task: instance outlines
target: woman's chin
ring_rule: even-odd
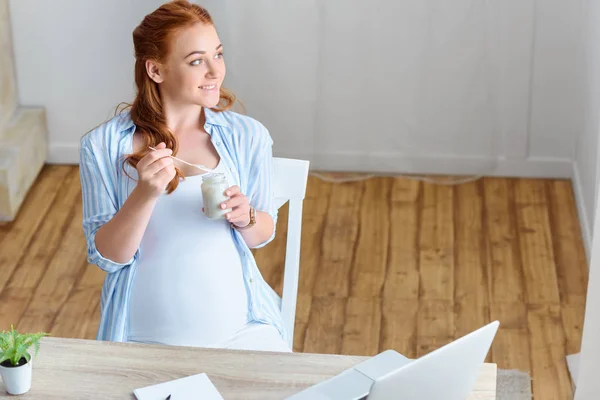
[[[213,108],[217,106],[220,100],[218,93],[215,95],[207,96],[203,96],[203,98],[199,99],[198,104],[203,107],[209,108]]]

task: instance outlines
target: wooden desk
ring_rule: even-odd
[[[366,359],[366,357],[317,354],[256,352],[108,342],[47,337],[42,339],[40,352],[34,360],[32,389],[26,394],[18,397],[9,396],[0,383],[0,398],[50,400],[135,399],[132,389],[204,372],[208,375],[225,400],[234,399],[282,399],[305,388],[330,377]],[[496,364],[484,364],[475,388],[468,400],[495,400],[496,378]]]

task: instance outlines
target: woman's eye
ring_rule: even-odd
[[[216,53],[215,58],[220,59],[218,58],[223,58],[224,55],[223,52],[221,52],[217,54]]]
[[[197,65],[201,65],[205,62],[203,61],[205,60],[199,59],[195,60],[194,59],[191,63],[190,61],[190,65],[196,66]]]

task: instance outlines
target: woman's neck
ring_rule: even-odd
[[[163,111],[166,119],[167,125],[176,137],[179,132],[184,132],[198,129],[202,127],[204,123],[204,118],[203,107],[196,105],[176,106],[166,100],[163,104]]]

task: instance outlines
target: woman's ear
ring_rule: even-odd
[[[145,64],[146,68],[146,71],[148,75],[154,82],[158,83],[162,83],[164,79],[163,80],[162,71],[162,66],[161,66],[157,63],[156,62],[151,60],[147,60]]]

